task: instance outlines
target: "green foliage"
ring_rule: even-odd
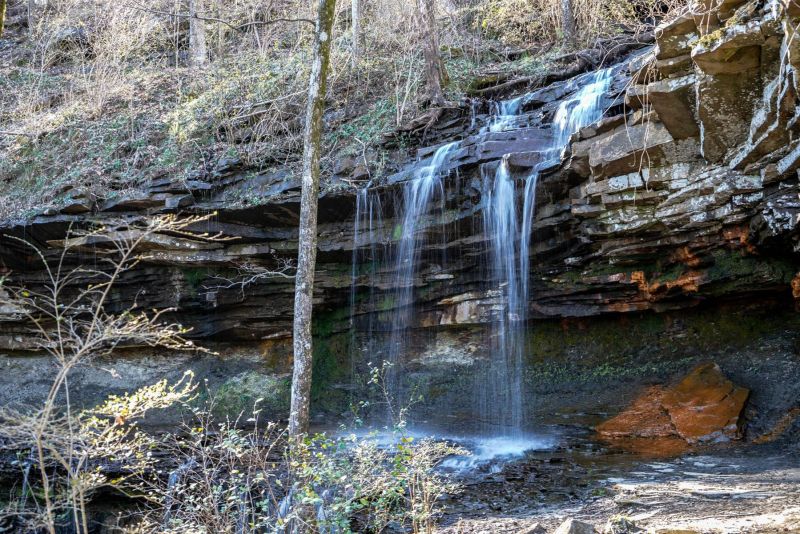
[[[81,518],[86,519],[85,501],[102,487],[112,487],[121,492],[140,493],[144,491],[142,481],[154,468],[156,460],[152,453],[158,443],[152,435],[139,430],[137,426],[148,413],[188,402],[193,398],[196,389],[191,371],[187,373],[173,385],[164,380],[129,393],[109,396],[105,402],[91,409],[78,413],[66,412],[63,416],[51,419],[48,424],[46,437],[36,439],[32,433],[40,423],[41,412],[20,413],[8,408],[0,409],[0,440],[18,450],[39,451],[39,456],[28,455],[31,467],[28,490],[34,499],[9,501],[0,511],[0,517],[20,517],[19,525],[24,531],[40,529],[46,513],[40,508],[45,494],[51,502],[47,510],[72,527]],[[47,478],[35,476],[41,469],[48,469]],[[80,510],[74,509],[79,502]],[[39,465],[40,457],[45,463]]]
[[[143,532],[203,532],[211,528],[225,532],[235,528],[247,532],[295,531],[301,523],[313,531],[382,532],[388,527],[419,533],[431,532],[441,512],[441,496],[458,492],[459,487],[437,468],[447,456],[469,454],[460,448],[428,439],[418,441],[404,434],[402,421],[390,436],[343,434],[335,437],[319,434],[285,445],[283,433],[271,422],[263,429],[258,426],[260,408],[256,407],[249,420],[256,423],[254,430],[242,430],[229,421],[216,424],[214,416],[202,410],[195,410],[196,421],[184,434],[167,434],[162,444],[181,465],[167,479],[159,478],[149,492],[151,505],[138,529]],[[373,384],[380,384],[384,367],[372,369]],[[275,461],[280,453],[285,454],[285,461]],[[390,437],[390,445],[385,444],[385,437]]]
[[[330,146],[339,146],[341,155],[357,156],[362,154],[364,147],[377,144],[381,139],[381,135],[391,129],[394,125],[396,110],[395,104],[386,98],[376,102],[368,107],[365,112],[359,115],[335,129],[326,133],[326,144]]]
[[[181,172],[177,146],[165,137],[165,127],[152,119],[152,113],[124,110],[97,118],[88,117],[76,107],[69,107],[61,110],[50,126],[54,131],[34,140],[28,140],[6,158],[0,158],[0,176],[12,177],[11,186],[2,193],[3,204],[0,208],[0,218],[32,210],[40,210],[43,204],[64,205],[75,191],[62,192],[66,185],[100,196],[109,197],[145,184],[156,174],[166,172]],[[191,153],[180,157],[192,157]]]

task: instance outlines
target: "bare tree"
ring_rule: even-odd
[[[0,0],[0,37],[2,37],[4,28],[4,24],[6,12],[6,0]]]
[[[120,436],[121,426],[91,423],[84,427],[86,433],[79,435],[72,424],[77,421],[69,399],[68,379],[76,367],[102,356],[109,356],[118,346],[145,346],[179,350],[203,350],[182,336],[189,331],[178,324],[163,321],[163,317],[173,309],[145,312],[134,306],[120,314],[108,313],[106,306],[112,298],[115,284],[125,272],[147,257],[143,246],[157,234],[193,235],[202,240],[217,241],[220,235],[195,234],[186,230],[187,226],[204,222],[210,216],[196,216],[180,219],[174,215],[165,215],[134,224],[121,220],[87,231],[70,231],[62,243],[63,249],[55,265],[51,265],[44,253],[28,242],[13,237],[32,249],[44,267],[45,284],[43,289],[12,288],[12,302],[31,326],[30,334],[39,349],[55,362],[56,373],[42,407],[28,416],[0,408],[0,440],[24,441],[20,436],[26,436],[31,446],[33,462],[39,473],[43,503],[37,514],[40,525],[49,533],[56,534],[56,512],[71,509],[75,532],[89,532],[85,505],[90,492],[107,482],[89,475],[89,449],[80,445],[87,440],[104,441],[110,436]],[[70,270],[66,269],[66,258],[91,246],[103,268],[80,266]],[[56,464],[67,473],[66,484],[56,484],[59,474],[49,469]],[[76,451],[82,450],[82,456],[76,456]]]
[[[417,23],[422,33],[423,41],[423,50],[425,62],[425,73],[429,99],[433,105],[443,105],[445,101],[442,87],[446,76],[443,63],[439,53],[439,44],[435,16],[435,0],[416,0]]]
[[[289,424],[289,436],[296,439],[306,433],[308,428],[313,355],[311,330],[314,277],[317,247],[317,215],[319,187],[321,140],[331,43],[336,0],[319,0],[318,15],[315,32],[314,47],[314,58],[310,75],[304,137],[302,185],[294,312],[293,335],[294,363]]]
[[[351,19],[352,41],[352,61],[353,67],[357,67],[360,57],[360,47],[359,42],[361,30],[360,27],[361,18],[360,7],[360,0],[351,0]]]
[[[205,64],[207,60],[207,51],[205,23],[204,19],[198,17],[198,5],[202,0],[189,0],[189,62],[191,67],[199,67]]]
[[[576,36],[575,19],[571,0],[561,0],[562,22],[562,31],[565,42],[570,45],[574,45]]]
[[[34,31],[35,22],[36,0],[28,0],[27,5],[27,18],[29,35],[32,36]]]

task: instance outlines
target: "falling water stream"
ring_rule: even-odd
[[[527,345],[526,324],[529,295],[531,233],[535,216],[536,189],[540,169],[550,165],[559,158],[573,133],[602,117],[601,100],[612,79],[610,68],[587,74],[572,98],[562,101],[554,112],[550,143],[540,149],[540,162],[524,179],[524,191],[520,209],[515,178],[510,173],[506,154],[492,174],[488,163],[481,167],[484,204],[484,229],[489,247],[487,255],[492,289],[502,293],[503,305],[494,318],[490,349],[491,357],[485,373],[476,380],[475,396],[478,401],[478,411],[484,434],[518,439],[522,437],[524,423],[523,366]],[[490,122],[490,131],[504,130],[517,122],[512,113],[520,114],[527,95],[499,104],[500,115]]]
[[[453,151],[459,147],[459,142],[451,142],[440,147],[436,150],[429,165],[420,169],[415,178],[407,183],[404,189],[401,222],[395,233],[399,238],[395,258],[393,304],[395,310],[392,319],[388,361],[393,365],[391,376],[396,379],[398,365],[405,345],[406,330],[411,323],[414,299],[414,284],[419,264],[421,250],[424,245],[424,235],[419,235],[429,219],[429,204],[437,192],[439,193],[440,215],[444,212],[444,191],[443,170],[446,166]]]
[[[481,194],[483,229],[487,246],[488,293],[494,301],[488,360],[484,373],[477,374],[474,395],[481,434],[486,437],[523,441],[526,416],[524,408],[523,365],[527,348],[526,325],[529,298],[530,252],[539,170],[558,161],[572,134],[603,117],[602,99],[612,81],[612,70],[606,69],[584,75],[575,81],[579,89],[569,98],[562,101],[552,115],[549,142],[539,148],[539,163],[527,176],[514,176],[506,159],[481,165]],[[408,330],[414,323],[415,282],[420,272],[420,258],[428,230],[438,212],[444,214],[445,171],[452,156],[462,145],[453,141],[438,148],[427,166],[420,169],[415,178],[404,183],[403,200],[392,240],[396,242],[392,251],[383,261],[384,266],[392,269],[390,319],[390,340],[383,353],[396,369],[408,346]],[[479,136],[518,129],[529,94],[492,104],[492,114]],[[373,232],[373,202],[366,187],[358,196],[355,232],[356,248],[363,248],[364,242],[375,243]],[[396,371],[389,382],[393,392],[400,392]],[[356,263],[361,261],[354,250],[353,291],[355,295]],[[376,254],[374,250],[368,255],[375,262]],[[366,232],[370,233],[368,240],[362,239]],[[430,205],[438,199],[439,207]]]

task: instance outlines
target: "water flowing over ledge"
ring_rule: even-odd
[[[497,293],[497,304],[490,309],[491,325],[488,365],[476,375],[472,386],[479,431],[482,436],[503,437],[505,445],[522,447],[526,416],[523,406],[523,361],[527,343],[525,329],[529,296],[531,241],[539,169],[557,163],[572,134],[603,117],[601,102],[612,81],[612,69],[605,69],[579,77],[574,83],[577,89],[571,97],[562,101],[554,112],[552,124],[546,130],[546,142],[536,144],[538,162],[526,176],[512,176],[507,153],[500,161],[480,164],[480,208],[486,247],[481,264],[487,274],[485,291]],[[381,236],[390,243],[379,255],[375,249],[374,227],[385,228],[380,205],[380,195],[371,193],[369,185],[357,194],[351,290],[351,314],[356,306],[358,265],[368,261],[372,273],[393,270],[392,286],[380,297],[391,301],[388,341],[368,348],[373,357],[380,355],[390,364],[388,375],[389,388],[397,403],[407,402],[407,398],[401,386],[402,356],[409,351],[407,330],[414,325],[415,286],[423,265],[428,264],[432,272],[427,276],[447,279],[448,259],[443,245],[438,257],[421,258],[421,250],[431,248],[429,228],[439,226],[441,235],[447,235],[446,202],[451,157],[461,149],[461,141],[440,145],[427,163],[402,185],[402,202],[397,203],[396,223],[391,236]],[[518,129],[530,93],[491,105],[493,113],[479,132],[480,137]],[[368,338],[377,340],[378,325],[370,324],[366,333]],[[368,233],[369,250],[358,250],[364,233]],[[369,299],[375,304],[374,284],[370,284]]]

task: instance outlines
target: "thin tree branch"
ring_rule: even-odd
[[[288,23],[297,22],[307,23],[312,25],[316,24],[311,19],[301,18],[281,18],[264,21],[253,21],[238,25],[235,24],[230,21],[215,17],[195,14],[172,12],[165,11],[148,8],[135,3],[130,3],[127,7],[152,14],[156,14],[179,18],[193,18],[204,21],[212,22],[216,22],[227,26],[235,31],[242,31],[251,26],[263,26],[286,22]]]

